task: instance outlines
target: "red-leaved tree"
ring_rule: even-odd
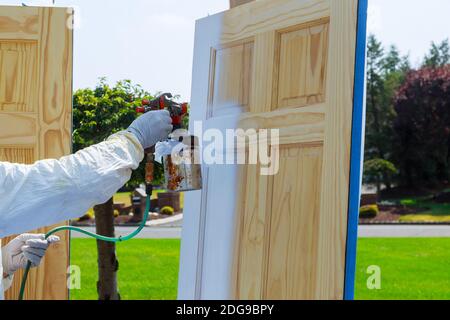
[[[399,171],[400,184],[411,187],[444,183],[448,181],[450,173],[450,64],[442,67],[428,67],[409,73],[404,83],[398,91],[395,98],[395,108],[397,115],[394,125],[396,137],[395,162]]]

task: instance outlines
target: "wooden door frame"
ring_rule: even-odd
[[[344,300],[353,300],[354,292],[356,261],[357,234],[361,188],[364,144],[365,110],[365,79],[367,19],[368,0],[358,0],[356,52],[355,57],[355,73],[354,80],[352,125],[351,138],[350,169],[348,205],[348,215],[345,260]],[[186,216],[183,226],[188,223],[190,227],[196,226],[196,234],[186,238],[182,236],[182,245],[194,249],[183,257],[183,251],[179,262],[189,264],[181,266],[178,288],[178,297],[182,299],[202,299],[203,250],[205,246],[201,239],[205,239],[206,227],[206,216],[203,202],[200,206],[201,211],[195,218]],[[207,193],[207,170],[204,170],[204,189],[201,193]],[[202,79],[196,79],[196,73],[193,73],[193,83],[202,83]],[[195,197],[199,202],[203,197],[199,193]],[[207,26],[203,23],[202,27]]]

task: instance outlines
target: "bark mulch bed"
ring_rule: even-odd
[[[379,209],[380,211],[378,215],[374,218],[370,219],[359,219],[359,224],[368,224],[389,223],[399,223],[401,216],[411,214],[415,214],[426,211],[428,208],[413,208],[400,205],[379,205]]]

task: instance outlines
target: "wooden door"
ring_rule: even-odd
[[[0,161],[5,161],[30,164],[40,159],[57,158],[71,153],[71,136],[72,124],[71,119],[72,97],[72,39],[71,20],[72,10],[63,8],[11,7],[0,6]],[[69,233],[60,233],[61,242],[49,250],[41,266],[30,272],[25,293],[25,299],[67,299],[66,271],[69,264]],[[7,299],[17,299],[22,276],[17,274],[11,289],[6,292]],[[35,232],[45,233],[50,228],[43,228]],[[3,245],[9,240],[3,239]]]
[[[357,211],[360,177],[364,71],[365,13],[367,2],[362,0],[259,0],[198,21],[196,29],[191,121],[202,120],[203,129],[216,128],[223,132],[228,128],[279,129],[280,144],[271,146],[271,152],[279,152],[279,172],[271,176],[261,176],[261,165],[230,166],[216,165],[204,166],[204,191],[186,195],[179,289],[179,297],[190,299],[218,298],[257,299],[344,299],[345,284],[351,285],[354,259]],[[361,30],[358,49],[356,45],[358,25]],[[359,66],[355,74],[355,61]],[[349,187],[354,191],[349,197]]]

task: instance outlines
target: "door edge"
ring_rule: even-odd
[[[361,192],[364,146],[365,118],[365,103],[366,91],[365,93],[366,75],[365,71],[366,63],[367,21],[368,0],[358,0],[357,25],[357,29],[354,88],[352,125],[349,190],[348,209],[345,268],[344,293],[344,300],[354,300],[356,263],[356,255],[358,232],[359,209]]]

